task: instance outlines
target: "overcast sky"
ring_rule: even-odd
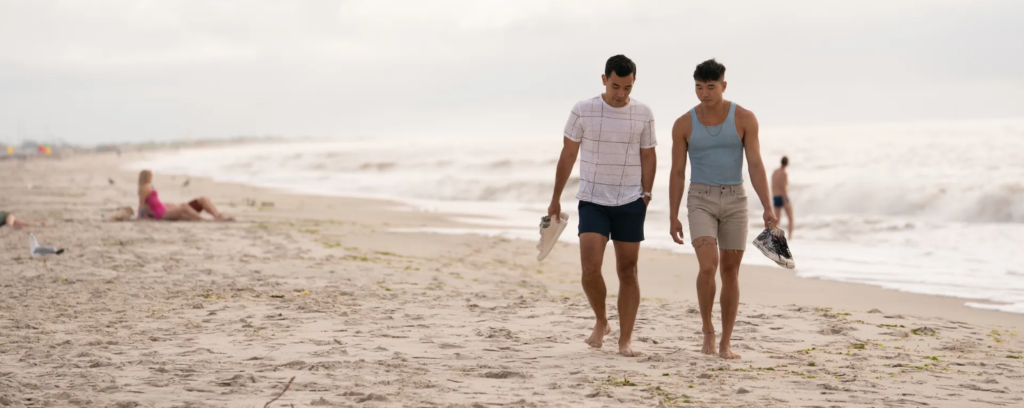
[[[653,107],[661,134],[668,134],[672,121],[696,102],[691,72],[698,62],[715,56],[728,67],[728,97],[753,110],[765,125],[924,121],[1024,117],[1024,1],[734,1],[730,2],[634,1],[296,1],[164,1],[0,0],[0,141],[58,138],[74,143],[256,135],[344,137],[463,135],[496,136],[559,134],[573,102],[601,93],[600,75],[607,57],[622,52],[638,63],[638,77],[633,96]]]

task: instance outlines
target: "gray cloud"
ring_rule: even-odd
[[[1009,1],[948,1],[788,2],[734,1],[700,5],[681,2],[505,1],[107,1],[0,1],[0,140],[53,135],[77,143],[258,134],[334,136],[557,134],[572,102],[601,92],[599,77],[606,57],[625,52],[640,65],[635,97],[652,105],[665,133],[675,117],[693,105],[691,68],[705,58],[716,57],[729,66],[729,97],[756,111],[763,124],[772,125],[1024,117],[1024,41],[1024,3]]]

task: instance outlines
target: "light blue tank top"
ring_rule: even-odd
[[[688,145],[688,152],[691,165],[691,183],[698,183],[716,186],[738,185],[743,183],[742,175],[743,157],[743,145],[736,130],[735,119],[736,104],[730,101],[730,108],[726,120],[720,125],[706,127],[700,123],[695,108],[691,109],[692,123],[691,134]]]

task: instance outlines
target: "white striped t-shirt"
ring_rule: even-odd
[[[578,102],[573,108],[563,133],[566,138],[581,143],[580,166],[580,184],[576,199],[606,206],[619,206],[633,202],[642,197],[640,149],[654,148],[657,144],[655,135],[653,114],[646,105],[632,98],[626,106],[620,108],[612,107],[600,96]]]

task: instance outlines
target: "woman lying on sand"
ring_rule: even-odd
[[[215,221],[234,221],[234,217],[227,217],[220,213],[208,197],[199,197],[185,204],[161,203],[157,192],[152,185],[152,172],[148,170],[141,170],[139,177],[139,186],[138,190],[139,202],[139,219],[145,218],[170,221],[204,221],[200,214],[203,210],[213,215]]]
[[[17,220],[13,214],[9,212],[0,211],[0,228],[5,226],[9,226],[13,228],[19,228],[27,226],[40,225],[45,225],[45,223],[31,223]]]

